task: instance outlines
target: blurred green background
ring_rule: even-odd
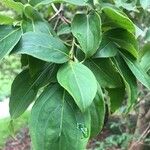
[[[11,55],[13,56],[8,56],[4,59],[3,60],[0,64],[0,101],[4,100],[7,96],[8,98],[10,94],[11,86],[12,82],[15,77],[20,71],[20,65],[19,58],[20,60],[19,56],[15,56]]]

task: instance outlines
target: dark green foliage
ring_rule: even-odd
[[[8,16],[0,16],[0,51],[0,60],[8,54],[17,54],[21,55],[21,60],[22,72],[16,76],[11,89],[10,108],[10,112],[12,119],[18,118],[28,107],[31,103],[35,101],[32,111],[30,123],[31,136],[34,150],[47,150],[51,149],[58,150],[84,150],[90,137],[97,135],[103,128],[107,105],[109,110],[114,113],[124,103],[126,103],[126,113],[134,106],[137,99],[137,88],[136,79],[140,81],[145,86],[150,89],[150,78],[147,72],[150,66],[148,60],[149,51],[147,47],[141,52],[139,60],[139,48],[136,35],[137,29],[132,21],[119,9],[110,4],[93,0],[30,0],[27,5],[25,1],[22,3],[11,0],[2,0],[3,4],[11,9],[15,12],[16,17],[12,18],[8,18]],[[45,19],[43,14],[39,11],[43,5],[47,5],[51,10],[49,18]],[[126,93],[128,97],[127,102],[123,102]],[[149,4],[141,3],[144,8]],[[81,13],[75,13],[78,9]]]

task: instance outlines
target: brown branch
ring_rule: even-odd
[[[68,24],[71,24],[71,21],[66,18],[66,17],[62,15],[64,13],[62,13],[64,9],[63,4],[61,4],[59,9],[57,9],[55,5],[52,3],[52,8],[54,9],[55,13],[49,20],[50,21],[57,16],[58,16],[58,18],[62,20],[64,22]]]
[[[54,8],[55,13],[52,17],[47,20],[50,21],[59,15],[60,13],[63,9],[63,5],[61,3],[59,10],[52,4],[53,10]]]
[[[146,113],[145,118],[147,121],[150,121],[150,108],[149,111]]]

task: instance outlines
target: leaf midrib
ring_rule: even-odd
[[[48,65],[45,69],[44,71],[43,69],[43,71],[39,76],[33,83],[28,90],[21,99],[24,99],[26,96],[34,86],[39,79],[44,75],[47,70],[52,64]],[[23,107],[24,106],[23,103],[19,103],[22,105],[17,105],[17,107],[13,113],[14,115],[11,117],[14,118],[12,117],[15,116],[18,111],[19,110],[21,110]],[[34,90],[34,92],[35,92],[35,91]],[[18,108],[19,108],[19,109],[18,109]]]
[[[81,98],[81,102],[84,109],[85,107],[83,101],[84,98],[83,97],[79,84],[77,80],[77,77],[75,72],[73,68],[73,66],[70,62],[71,69],[73,72],[75,78],[76,84],[77,82],[77,87],[78,87]],[[78,102],[79,102],[77,99],[75,100]]]
[[[1,42],[13,34],[13,33],[18,31],[19,30],[21,29],[19,28],[15,30],[14,30],[6,35],[6,36],[1,39],[0,38],[0,42]]]

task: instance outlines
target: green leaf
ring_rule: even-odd
[[[144,10],[145,9],[146,9],[150,7],[150,1],[148,0],[140,0],[140,3]]]
[[[118,49],[115,43],[114,43],[109,39],[105,36],[103,34],[103,36],[100,46],[94,56],[94,58],[102,58],[113,57],[117,54],[118,50]]]
[[[71,28],[68,24],[64,23],[62,24],[60,24],[57,29],[57,34],[58,36],[71,33]]]
[[[58,81],[62,87],[64,87],[70,94],[74,99],[76,103],[83,113],[89,106],[90,106],[96,94],[97,90],[97,82],[94,75],[93,74],[87,67],[80,63],[72,62],[70,62],[66,64],[59,69],[57,76]]]
[[[145,33],[144,41],[146,42],[150,42],[150,26],[147,30],[146,35]],[[143,32],[144,32],[144,31],[143,30]]]
[[[20,28],[10,26],[6,26],[2,25],[0,27],[0,59],[1,61],[3,57],[11,52],[14,47],[18,42],[20,40],[21,36],[22,33]]]
[[[29,70],[25,70],[19,74],[15,79],[12,85],[11,91],[11,95],[9,105],[10,114],[12,119],[18,118],[28,107],[33,101],[35,98],[37,93],[37,89],[30,83],[31,79],[29,72]]]
[[[113,7],[104,6],[102,9],[102,10],[105,14],[113,23],[114,24],[118,27],[120,27],[129,31],[133,33],[135,32],[135,28],[133,22],[125,15],[121,12],[116,9],[112,8]]]
[[[25,54],[21,55],[21,61],[20,59],[21,65],[22,68],[27,66],[29,64],[28,59],[28,55],[23,55]]]
[[[12,25],[15,20],[12,18],[8,16],[0,14],[0,24],[3,25]]]
[[[140,63],[131,56],[126,53],[122,51],[122,53],[121,51],[122,56],[130,69],[137,79],[145,86],[149,89],[150,89],[150,78],[148,74],[146,72],[141,66]]]
[[[140,56],[140,64],[145,71],[147,72],[150,68],[150,63],[149,59],[150,53],[150,42],[146,44],[145,44],[142,50],[139,52]]]
[[[91,105],[89,109],[90,110],[91,120],[91,137],[94,137],[99,134],[102,129],[104,124],[105,114],[105,106],[104,97],[100,86],[98,84],[98,90],[96,95],[94,99],[92,104]]]
[[[116,28],[118,29],[113,29],[106,32],[104,34],[110,41],[115,43],[118,47],[119,48],[125,49],[127,51],[131,54],[136,58],[138,57],[138,44],[136,39],[134,35],[126,30],[122,29],[120,29]]]
[[[38,89],[50,83],[53,78],[54,74],[56,74],[55,67],[55,65],[53,64],[49,64],[42,69],[44,70],[39,71],[35,76],[31,77],[28,69],[25,70],[20,73],[15,79],[12,85],[11,92],[10,102],[9,104],[10,110],[10,114],[12,118],[13,119],[17,118],[27,109],[30,104],[34,101],[38,91]]]
[[[25,5],[24,12],[24,13],[27,18],[28,19],[24,19],[22,23],[22,27],[25,33],[26,32],[30,31],[37,32],[46,33],[52,35],[52,31],[53,32],[51,27],[49,23],[41,17],[41,16],[38,11],[33,8],[32,6],[28,5],[26,7]]]
[[[138,99],[138,95],[137,82],[135,77],[130,70],[124,61],[120,56],[117,56],[114,60],[117,68],[120,73],[120,75],[121,75],[123,79],[125,84],[128,97],[127,106],[127,113],[130,110],[137,100]]]
[[[125,100],[125,87],[123,87],[119,88],[107,89],[108,93],[109,98],[110,97],[111,111],[111,112],[115,112],[116,110],[120,108],[123,103],[123,100]]]
[[[90,135],[90,116],[88,112],[82,113],[80,111],[75,105],[71,96],[67,94],[65,90],[61,88],[58,84],[54,84],[47,87],[40,96],[37,100],[35,104],[32,109],[30,124],[31,133],[31,137],[33,145],[33,149],[40,150],[45,150],[49,149],[56,150],[80,150],[85,149]]]
[[[22,36],[22,38],[15,48],[13,52],[13,53],[22,54],[27,54],[34,57],[48,62],[61,63],[67,62],[69,59],[69,52],[67,48],[63,43],[62,41],[57,38],[55,38],[47,34],[42,33],[28,32]]]
[[[109,59],[90,59],[85,61],[85,65],[93,72],[99,84],[103,87],[113,88],[122,86],[122,80],[119,74],[114,67]]]
[[[15,2],[14,0],[1,0],[1,2],[0,3],[1,3],[7,7],[12,9],[19,13],[22,13],[23,12],[23,8],[24,8],[23,4],[19,2]]]
[[[37,5],[39,5],[44,4],[44,5],[52,3],[57,2],[61,3],[64,2],[76,5],[82,6],[87,5],[88,0],[29,0],[29,3],[34,6]]]
[[[42,67],[46,64],[46,62],[38,59],[31,56],[27,56],[29,57],[26,59],[28,59],[29,71],[31,76],[33,76],[38,72],[40,71]]]
[[[75,16],[72,22],[72,31],[73,35],[77,38],[78,41],[81,46],[82,51],[86,54],[86,57],[89,57],[93,55],[97,50],[100,44],[102,34],[101,31],[101,21],[100,17],[97,13],[93,12],[90,12],[90,13],[86,15],[87,14],[79,14],[75,15]]]

